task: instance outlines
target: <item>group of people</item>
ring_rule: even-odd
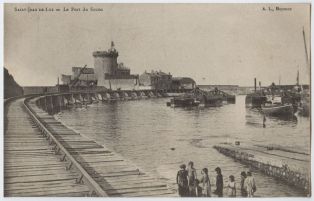
[[[184,197],[211,197],[212,191],[211,188],[211,184],[207,168],[203,168],[201,172],[201,178],[198,180],[196,170],[194,167],[194,163],[191,161],[189,161],[187,169],[185,164],[180,165],[180,170],[178,171],[176,181],[178,186],[178,190],[179,196]],[[241,184],[240,182],[241,196],[244,197],[253,197],[256,190],[256,186],[254,177],[253,177],[251,172],[241,172]],[[215,194],[219,197],[223,197],[223,188],[224,190],[223,176],[220,167],[215,168],[216,176],[216,188],[213,192]],[[230,174],[228,184],[226,185],[228,197],[236,197],[237,193],[236,190],[236,186],[235,177]]]

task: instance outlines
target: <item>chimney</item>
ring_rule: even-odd
[[[261,81],[259,81],[259,89],[261,92]]]
[[[256,93],[256,78],[254,78],[254,90]]]

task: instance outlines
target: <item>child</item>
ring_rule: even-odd
[[[228,196],[231,197],[236,197],[236,188],[235,179],[233,175],[230,175],[229,177],[229,181],[227,186],[228,188]]]
[[[194,190],[195,188],[195,193],[193,197],[195,196],[196,197],[202,197],[202,189],[199,185],[199,180],[197,179],[195,179],[195,186]]]

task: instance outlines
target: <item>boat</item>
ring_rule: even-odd
[[[254,78],[254,92],[247,95],[245,99],[245,106],[248,108],[254,109],[255,108],[259,108],[267,102],[267,98],[264,92],[261,88],[261,82],[260,85],[259,90],[257,90],[256,82],[256,78]]]
[[[310,106],[311,102],[310,99],[310,95],[308,94],[302,94],[300,103],[298,109],[298,111],[301,116],[305,116],[306,117],[310,116]]]
[[[294,109],[292,104],[288,104],[282,105],[284,104],[275,105],[277,104],[271,104],[273,105],[268,105],[262,106],[262,113],[269,116],[286,116],[293,115],[294,113]]]
[[[222,97],[218,96],[211,96],[213,97],[204,96],[204,98],[202,102],[205,105],[203,106],[212,107],[219,107],[223,105],[223,101],[224,99]]]
[[[295,112],[295,110],[293,104],[289,103],[283,103],[283,100],[281,96],[269,96],[267,102],[261,106],[262,112],[264,114],[268,116],[289,116],[294,114]]]
[[[168,106],[175,107],[189,107],[198,106],[200,103],[200,101],[196,100],[197,99],[190,95],[182,95],[184,96],[175,97],[170,100],[171,101],[167,103]]]
[[[198,89],[200,88],[195,88],[195,89],[188,93],[172,98],[167,104],[167,106],[178,107],[191,107],[195,106],[208,107],[219,107],[223,105],[223,100],[227,101],[226,98],[226,93],[223,92],[217,89],[210,91],[205,91]],[[230,96],[232,100],[233,101],[230,102],[235,103],[235,96],[233,97]]]
[[[245,103],[246,107],[251,108],[261,108],[261,106],[265,104],[267,101],[267,97],[264,95],[260,93],[256,92],[256,93],[249,94],[246,96]]]
[[[300,103],[298,109],[299,114],[302,116],[309,117],[311,113],[310,111],[311,109],[311,100],[310,89],[306,90],[303,89],[302,85],[300,85],[301,93],[300,92],[301,98]],[[306,69],[311,69],[311,63],[308,55],[306,43],[304,27],[303,28],[303,36],[305,53],[306,61]],[[298,70],[297,80],[297,84],[299,87],[299,72]],[[308,70],[308,74],[311,74],[311,72],[312,71]]]
[[[193,90],[194,95],[203,107],[219,107],[223,105],[223,101],[227,101],[226,98],[228,94],[219,90],[216,87],[214,90],[208,91],[201,90],[198,88],[197,88]],[[235,95],[234,98],[233,103],[235,103]]]

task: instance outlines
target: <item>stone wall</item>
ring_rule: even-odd
[[[238,161],[253,168],[257,169],[265,174],[276,178],[288,184],[296,187],[303,190],[308,194],[310,194],[310,176],[306,172],[301,170],[299,171],[294,168],[290,167],[289,164],[283,164],[282,162],[278,161],[269,162],[269,158],[271,161],[271,155],[267,160],[263,160],[263,159],[257,156],[251,154],[245,151],[241,151],[234,149],[218,145],[213,147],[221,153]]]

